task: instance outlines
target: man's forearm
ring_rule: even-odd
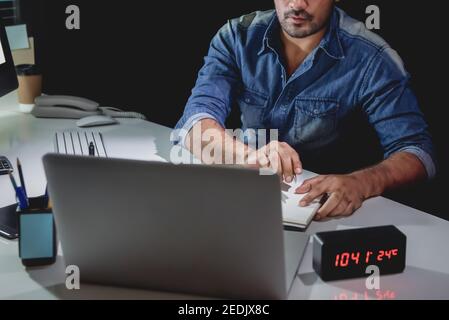
[[[421,161],[413,154],[405,152],[400,152],[393,155],[376,166],[352,173],[351,175],[361,182],[359,183],[363,189],[365,199],[367,199],[381,195],[386,191],[402,187],[403,186],[413,184],[426,179],[427,177],[427,173],[425,168]]]
[[[245,161],[249,152],[249,147],[239,140],[232,136],[228,135],[223,127],[219,123],[212,119],[205,119],[198,122],[192,129],[187,136],[185,144],[188,150],[194,154],[200,160],[209,164],[222,164],[231,161],[234,163],[238,163],[238,158],[241,161]],[[207,146],[212,152],[205,155],[204,156],[203,151]],[[220,150],[220,152],[213,152],[214,150]],[[206,155],[208,159],[204,159]]]

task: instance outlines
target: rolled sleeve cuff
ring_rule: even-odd
[[[186,148],[186,144],[185,144],[187,136],[193,127],[200,121],[206,119],[212,119],[218,122],[218,121],[215,117],[210,114],[206,113],[198,113],[188,119],[182,128],[178,130],[177,138],[175,140],[175,144],[178,144],[184,148]]]
[[[397,152],[405,152],[410,153],[416,156],[423,164],[427,172],[428,178],[431,179],[435,178],[436,174],[436,166],[430,154],[418,147],[410,146],[412,147],[407,147],[400,150]]]

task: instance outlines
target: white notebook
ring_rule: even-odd
[[[282,191],[282,202],[283,220],[285,226],[297,228],[302,229],[306,229],[309,225],[313,219],[318,210],[321,206],[321,199],[318,199],[312,202],[309,206],[305,207],[300,207],[299,204],[302,199],[306,195],[295,194],[296,189],[302,185],[303,181],[299,176],[297,181],[290,184],[283,184]]]

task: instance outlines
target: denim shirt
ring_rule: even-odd
[[[383,39],[366,29],[362,23],[353,19],[340,9],[335,7],[326,33],[317,48],[310,53],[298,69],[288,79],[281,52],[280,25],[275,11],[255,12],[227,22],[212,40],[209,51],[183,115],[176,127],[176,142],[184,143],[185,135],[198,121],[208,118],[215,120],[224,127],[233,105],[237,103],[241,109],[243,129],[279,129],[279,139],[302,152],[324,148],[339,137],[339,124],[356,108],[362,108],[378,137],[386,159],[396,152],[407,152],[416,155],[424,165],[430,178],[435,177],[436,171],[432,142],[425,120],[419,108],[417,100],[409,85],[409,76],[400,57]]]

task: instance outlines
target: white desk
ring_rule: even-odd
[[[366,202],[362,208],[351,218],[312,224],[307,233],[312,234],[321,231],[394,224],[408,236],[407,270],[402,274],[381,278],[381,292],[368,292],[365,288],[365,279],[325,283],[312,270],[312,246],[309,245],[290,295],[290,299],[377,299],[379,293],[388,298],[405,299],[449,299],[449,222],[443,220],[383,198],[377,198]],[[82,284],[81,291],[66,291],[63,257],[59,257],[56,264],[52,266],[25,271],[19,259],[17,242],[0,239],[0,299],[58,299],[62,298],[77,299],[169,299],[187,297],[173,294],[105,287]],[[19,112],[14,93],[0,99],[0,154],[9,157],[11,161],[15,162],[16,157],[20,157],[28,183],[27,188],[31,196],[42,195],[46,182],[40,158],[46,153],[53,151],[53,137],[56,130],[76,129],[75,122],[71,120],[42,120]],[[153,150],[157,150],[157,155],[167,160],[172,146],[169,139],[171,129],[156,124],[137,120],[122,120],[119,126],[105,127],[101,129],[107,142],[108,137],[121,137],[123,144],[119,147],[107,146],[111,156],[116,157],[131,155],[136,159],[148,159],[155,156]],[[0,177],[0,207],[14,203],[14,195],[8,177]]]

